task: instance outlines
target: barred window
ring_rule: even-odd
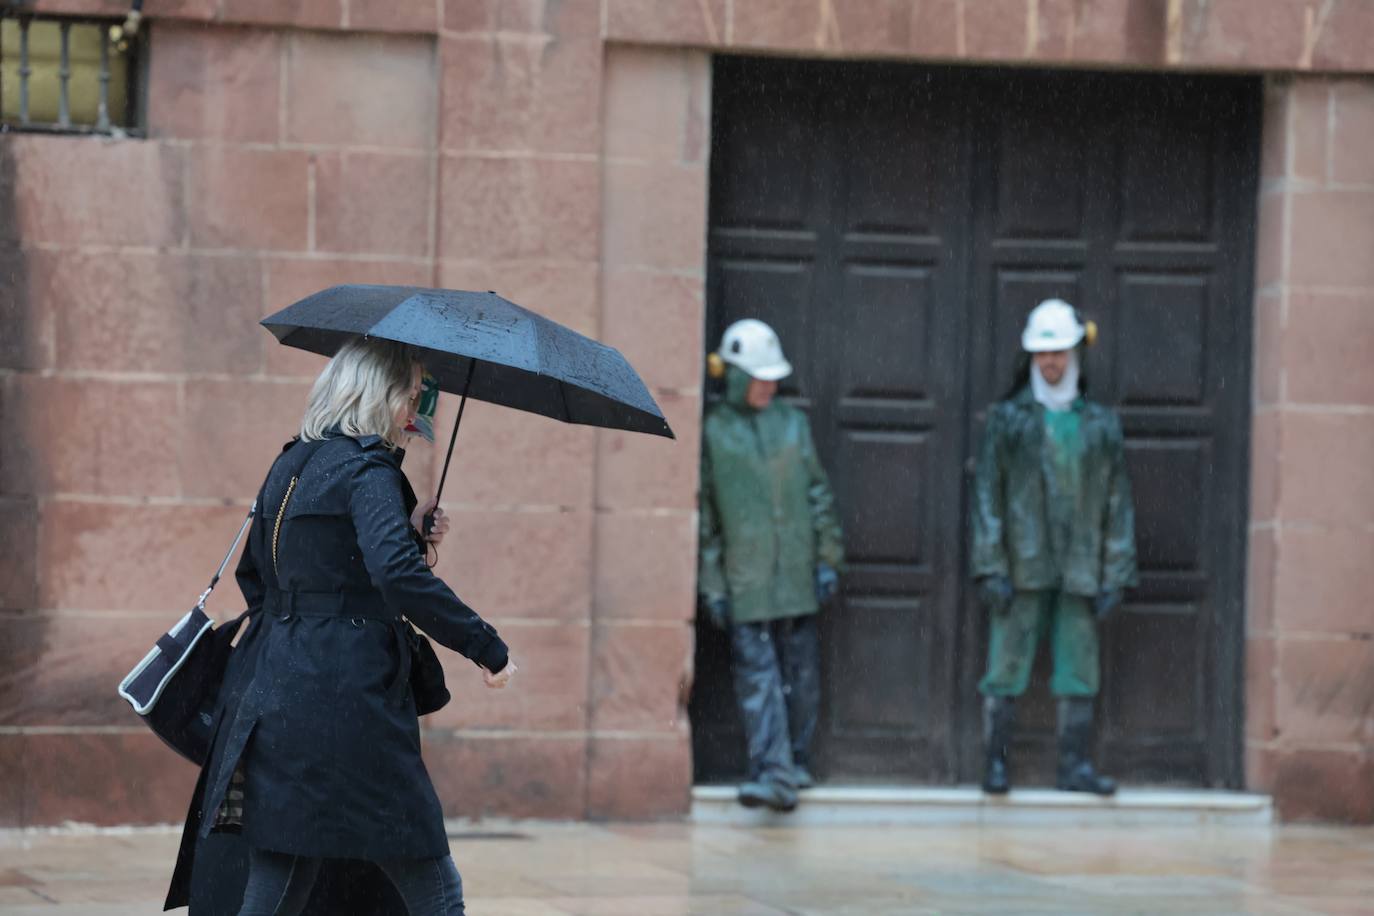
[[[68,133],[137,134],[141,122],[136,87],[138,81],[141,44],[136,35],[126,34],[121,21],[81,19],[29,14],[8,10],[0,12],[0,131],[35,131]]]

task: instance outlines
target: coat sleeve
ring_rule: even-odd
[[[436,641],[491,671],[498,672],[507,664],[508,650],[494,628],[458,598],[426,565],[411,533],[412,529],[406,511],[400,470],[380,461],[364,459],[354,472],[350,482],[349,507],[366,570],[388,604],[398,609]]]
[[[1103,531],[1102,580],[1101,587],[1104,592],[1138,585],[1138,580],[1133,501],[1124,455],[1124,438],[1118,421],[1113,418],[1108,437],[1108,450],[1110,465],[1110,475]]]
[[[989,412],[980,448],[973,489],[971,529],[972,533],[971,570],[973,578],[978,579],[990,576],[1010,577],[1010,569],[1004,542],[1004,530],[1006,506],[1004,472],[1000,445],[1003,433],[1003,422],[999,408],[994,407]]]
[[[842,528],[836,509],[834,494],[815,447],[809,423],[802,414],[802,440],[803,458],[808,479],[808,496],[812,525],[816,546],[816,563],[828,565],[838,570],[844,567],[844,548]]]
[[[699,555],[698,590],[703,599],[709,601],[728,596],[729,591],[723,567],[723,542],[716,509],[714,480],[707,446],[703,444],[700,474],[699,511]]]

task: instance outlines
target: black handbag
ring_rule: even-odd
[[[121,681],[118,692],[161,740],[191,762],[202,766],[208,757],[213,736],[213,715],[235,637],[248,616],[247,612],[217,627],[205,610],[205,604],[257,512],[254,502],[227,555],[194,607],[157,641],[152,649]]]
[[[411,624],[406,624],[411,651],[410,686],[418,715],[428,715],[444,707],[452,698],[446,686],[444,670],[428,638],[421,634]]]

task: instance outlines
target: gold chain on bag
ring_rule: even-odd
[[[278,564],[278,546],[280,531],[286,507],[299,478],[293,476],[290,481],[275,520],[272,544],[272,551],[274,570],[274,575],[279,575]]]

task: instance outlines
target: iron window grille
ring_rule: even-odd
[[[16,131],[124,136],[141,135],[141,107],[139,97],[145,43],[137,32],[126,31],[125,21],[38,15],[0,6],[0,132]]]

